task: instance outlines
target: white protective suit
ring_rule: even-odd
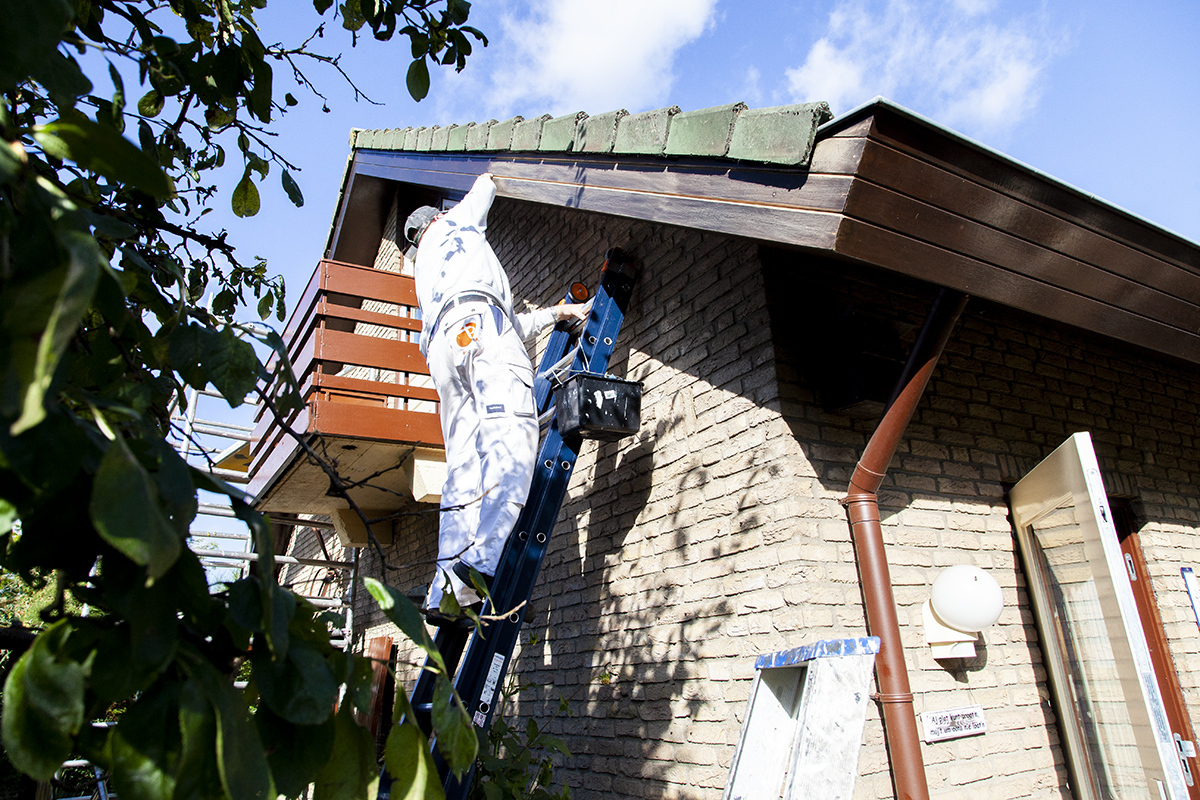
[[[522,341],[556,320],[552,308],[514,316],[509,279],[485,237],[487,216],[497,189],[487,174],[480,176],[463,200],[433,221],[421,236],[415,260],[415,284],[424,325],[420,343],[441,401],[441,423],[446,449],[448,476],[442,491],[437,571],[426,600],[428,608],[438,608],[447,580],[463,606],[479,599],[449,570],[456,558],[487,575],[494,575],[506,539],[528,496],[536,460],[539,434],[532,391],[533,368]]]

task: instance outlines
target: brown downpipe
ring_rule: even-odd
[[[851,478],[849,492],[842,502],[847,508],[864,597],[868,631],[882,640],[876,663],[877,681],[885,728],[885,740],[891,761],[895,796],[899,800],[928,800],[929,796],[913,704],[881,527],[877,493],[890,462],[924,392],[934,368],[967,301],[967,296],[944,288],[939,291],[883,417],[867,445]]]

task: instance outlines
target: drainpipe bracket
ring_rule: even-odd
[[[913,693],[884,693],[876,692],[871,694],[871,699],[884,704],[906,704],[911,705],[915,699]]]

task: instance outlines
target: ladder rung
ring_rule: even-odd
[[[221,478],[230,483],[246,483],[250,480],[247,473],[219,468],[210,469],[202,468],[197,468],[201,471],[212,476]]]
[[[210,531],[199,531],[189,530],[189,536],[194,539],[197,538],[221,539],[245,541],[251,541],[252,537],[246,533],[234,533]]]
[[[202,425],[215,428],[240,432],[250,433],[254,430],[253,426],[240,425],[233,423],[228,423],[214,420],[200,419],[194,419],[193,424],[198,427]]]
[[[299,558],[290,556],[277,555],[273,558],[277,564],[286,564],[343,569],[354,567],[353,562],[333,561],[318,559]],[[256,553],[242,553],[231,551],[211,550],[192,550],[203,559],[214,559],[248,561],[258,561],[260,555]]]
[[[197,513],[200,514],[212,516],[233,518],[236,516],[231,507],[207,503],[199,503]]]

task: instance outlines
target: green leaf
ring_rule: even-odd
[[[125,91],[122,77],[113,64],[109,63],[109,73],[114,86],[113,106],[119,112],[124,110],[125,104]]]
[[[397,724],[392,727],[385,744],[384,755],[385,764],[392,780],[390,797],[394,800],[431,800],[444,797],[443,789],[430,753],[428,740],[416,724]]]
[[[181,744],[179,728],[178,684],[160,685],[141,695],[122,716],[111,738],[114,789],[123,800],[171,800],[176,784],[174,770]]]
[[[5,683],[2,725],[3,743],[10,761],[21,771],[39,780],[48,781],[70,754],[74,737],[84,724],[84,692],[91,661],[80,663],[65,657],[61,652],[71,631],[67,620],[57,623],[38,636],[10,673]]]
[[[443,674],[436,677],[432,707],[432,722],[438,748],[450,769],[461,778],[470,767],[478,754],[478,740],[471,719],[448,679]]]
[[[374,754],[374,743],[368,730],[355,724],[350,704],[343,703],[336,716],[334,741],[331,756],[316,778],[313,796],[313,800],[363,800],[374,795],[378,780]]]
[[[343,28],[350,31],[355,32],[359,30],[366,24],[366,20],[361,11],[359,0],[348,0],[340,5],[339,9],[341,12],[343,20]]]
[[[397,626],[403,634],[429,654],[443,674],[447,671],[441,655],[426,628],[420,612],[408,597],[391,587],[374,578],[364,576],[363,581],[368,591],[391,622]]]
[[[300,189],[288,170],[284,169],[282,172],[282,185],[288,197],[295,206],[300,207],[304,206],[304,199]]]
[[[253,83],[248,100],[251,112],[263,123],[269,123],[271,118],[272,96],[272,68],[259,54],[253,64]]]
[[[173,192],[171,182],[163,171],[149,156],[111,127],[101,125],[80,116],[69,121],[61,120],[33,128],[33,136],[47,152],[59,158],[72,160],[80,166],[121,183],[126,183],[157,198],[165,198]]]
[[[90,304],[100,275],[99,266],[103,259],[94,238],[77,231],[67,231],[58,235],[59,243],[66,251],[65,263],[56,269],[45,271],[35,279],[16,286],[8,293],[4,321],[8,327],[28,334],[29,338],[19,339],[13,355],[22,401],[21,415],[11,427],[11,434],[17,435],[40,423],[45,417],[44,399],[60,360]]]
[[[220,105],[216,104],[209,105],[205,112],[205,117],[206,123],[211,130],[219,130],[225,127],[234,121],[234,115]]]
[[[0,537],[8,535],[12,529],[19,516],[17,509],[8,500],[0,499]]]
[[[314,7],[318,13],[322,15],[332,6],[333,0],[314,0]]]
[[[77,61],[73,58],[64,55],[56,50],[33,72],[33,76],[62,104],[69,105],[77,98],[92,92],[93,84],[83,73]]]
[[[243,177],[234,190],[231,200],[231,206],[234,213],[240,217],[248,217],[256,215],[260,208],[260,200],[259,193],[250,176],[251,169],[247,167]]]
[[[182,549],[182,540],[177,530],[163,511],[153,479],[129,449],[123,438],[111,442],[102,459],[94,481],[90,510],[91,519],[102,538],[137,564],[146,566],[150,581],[160,577],[175,563]]]
[[[266,178],[269,172],[270,167],[270,163],[256,154],[248,151],[246,155],[249,168],[259,173],[262,178]]]
[[[430,77],[426,60],[422,57],[412,61],[407,72],[406,80],[407,88],[414,100],[419,101],[425,98],[428,93],[430,82]]]
[[[289,624],[295,613],[295,597],[290,591],[282,590],[274,581],[274,563],[273,540],[270,529],[262,515],[241,499],[231,497],[231,505],[236,517],[246,523],[252,534],[254,551],[258,556],[260,603],[263,610],[262,630],[274,658],[283,658],[287,653],[289,638],[288,632]]]
[[[152,89],[140,98],[137,105],[139,114],[145,117],[153,118],[159,115],[164,107],[164,97],[157,91]]]
[[[279,792],[288,797],[297,797],[313,782],[329,760],[335,739],[336,721],[332,715],[321,725],[294,725],[276,716],[267,708],[260,707],[255,716],[261,739],[270,743],[269,763]]]
[[[15,87],[16,83],[34,72],[56,52],[56,48],[72,17],[73,10],[68,0],[40,0],[36,3],[23,0],[4,0],[0,5],[0,18],[5,21],[0,27],[0,84],[5,90]]]
[[[284,659],[275,662],[268,653],[254,652],[254,678],[262,699],[273,712],[283,719],[298,725],[319,725],[328,719],[338,698],[338,685],[327,662],[316,649],[302,641],[292,641]]]
[[[232,407],[240,406],[261,377],[266,377],[252,345],[238,337],[232,328],[226,327],[219,331],[204,325],[190,322],[176,328],[170,335],[168,353],[174,367],[189,385],[202,391],[210,382]]]
[[[372,700],[372,686],[374,675],[373,661],[365,657],[352,657],[349,677],[345,681],[345,692],[344,697],[349,700],[358,711],[363,714],[369,714]]]
[[[232,800],[274,800],[276,792],[263,747],[242,696],[205,658],[197,653],[187,652],[183,660],[184,668],[197,685],[215,712],[217,733],[216,742],[217,763],[222,786]]]
[[[181,741],[175,798],[216,797],[221,794],[220,774],[217,764],[214,744],[217,736],[216,715],[212,707],[195,681],[189,680],[180,686],[178,712]]]

